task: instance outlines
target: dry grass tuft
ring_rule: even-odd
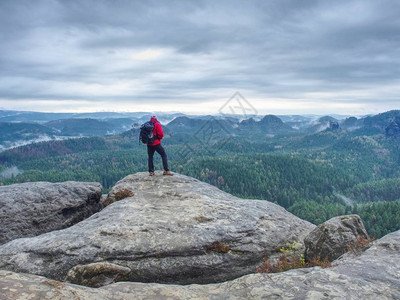
[[[321,260],[319,257],[315,258],[309,262],[305,262],[304,258],[298,256],[288,259],[287,254],[283,253],[275,264],[271,264],[268,259],[264,260],[261,266],[256,269],[256,273],[277,273],[299,268],[306,268],[318,266],[325,268],[332,267],[331,263],[327,259]]]
[[[277,262],[273,264],[266,258],[263,262],[261,266],[256,269],[256,272],[261,273],[275,273],[282,272],[293,269],[301,268],[305,268],[319,266],[323,268],[332,267],[331,263],[330,263],[326,257],[323,261],[320,257],[315,258],[308,262],[306,262],[304,257],[302,253],[299,253],[299,247],[300,245],[296,242],[291,243],[287,242],[285,246],[278,249],[282,253]]]
[[[367,238],[360,236],[358,236],[355,241],[351,242],[348,247],[348,251],[356,254],[359,255],[364,251],[370,247],[375,239],[373,236],[371,238]]]

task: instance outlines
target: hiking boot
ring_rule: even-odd
[[[149,172],[149,176],[154,176],[155,174],[155,172]]]
[[[173,174],[169,169],[168,171],[164,171],[163,174],[163,175],[167,175],[172,176]]]

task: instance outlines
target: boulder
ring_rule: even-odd
[[[121,190],[130,190],[134,196],[128,197],[113,203],[89,218],[69,228],[35,237],[15,240],[0,247],[0,268],[14,271],[41,275],[58,280],[65,280],[68,272],[78,265],[106,262],[131,269],[123,280],[146,282],[175,283],[207,283],[225,281],[254,272],[264,258],[273,255],[288,242],[297,242],[303,245],[303,239],[316,226],[298,218],[279,206],[264,200],[250,200],[240,199],[224,192],[213,186],[183,175],[163,176],[159,173],[151,177],[146,172],[128,176],[122,180],[110,191],[110,196]]]
[[[357,243],[357,239],[369,239],[368,235],[360,218],[358,215],[348,215],[344,216],[335,217],[319,225],[306,237],[304,241],[306,248],[305,253],[305,257],[308,261],[318,257],[323,261],[326,257],[330,262],[339,257],[346,252],[350,250],[350,247]]]
[[[101,196],[102,187],[99,183],[67,181],[62,183],[34,182],[9,185],[0,187],[0,244],[19,238],[36,236],[48,232],[68,227],[90,216],[101,209],[102,206],[99,201]]]
[[[204,285],[179,285],[147,283],[119,282],[99,288],[91,288],[50,280],[40,276],[25,274],[20,274],[8,271],[0,271],[0,289],[5,299],[31,299],[35,300],[50,299],[111,299],[115,300],[142,299],[168,299],[172,300],[187,299],[310,299],[376,299],[400,299],[400,230],[374,242],[373,246],[358,256],[349,255],[334,263],[334,267],[323,269],[319,267],[291,270],[283,273],[267,274],[253,274],[244,276],[228,282]]]

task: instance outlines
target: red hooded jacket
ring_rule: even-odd
[[[161,138],[162,140],[164,133],[163,135],[163,130],[161,124],[155,118],[151,118],[150,122],[155,122],[153,130],[153,135],[159,137],[152,143],[147,145],[151,146],[155,146],[161,144]]]

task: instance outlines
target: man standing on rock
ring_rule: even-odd
[[[164,149],[161,144],[161,140],[163,137],[163,130],[161,125],[158,121],[156,116],[154,115],[153,115],[150,120],[151,123],[154,123],[153,134],[156,138],[153,143],[151,143],[147,145],[148,157],[148,161],[149,175],[151,176],[155,175],[154,170],[154,165],[153,160],[155,150],[161,156],[164,170],[163,175],[173,175],[169,169],[168,166],[167,155]]]

